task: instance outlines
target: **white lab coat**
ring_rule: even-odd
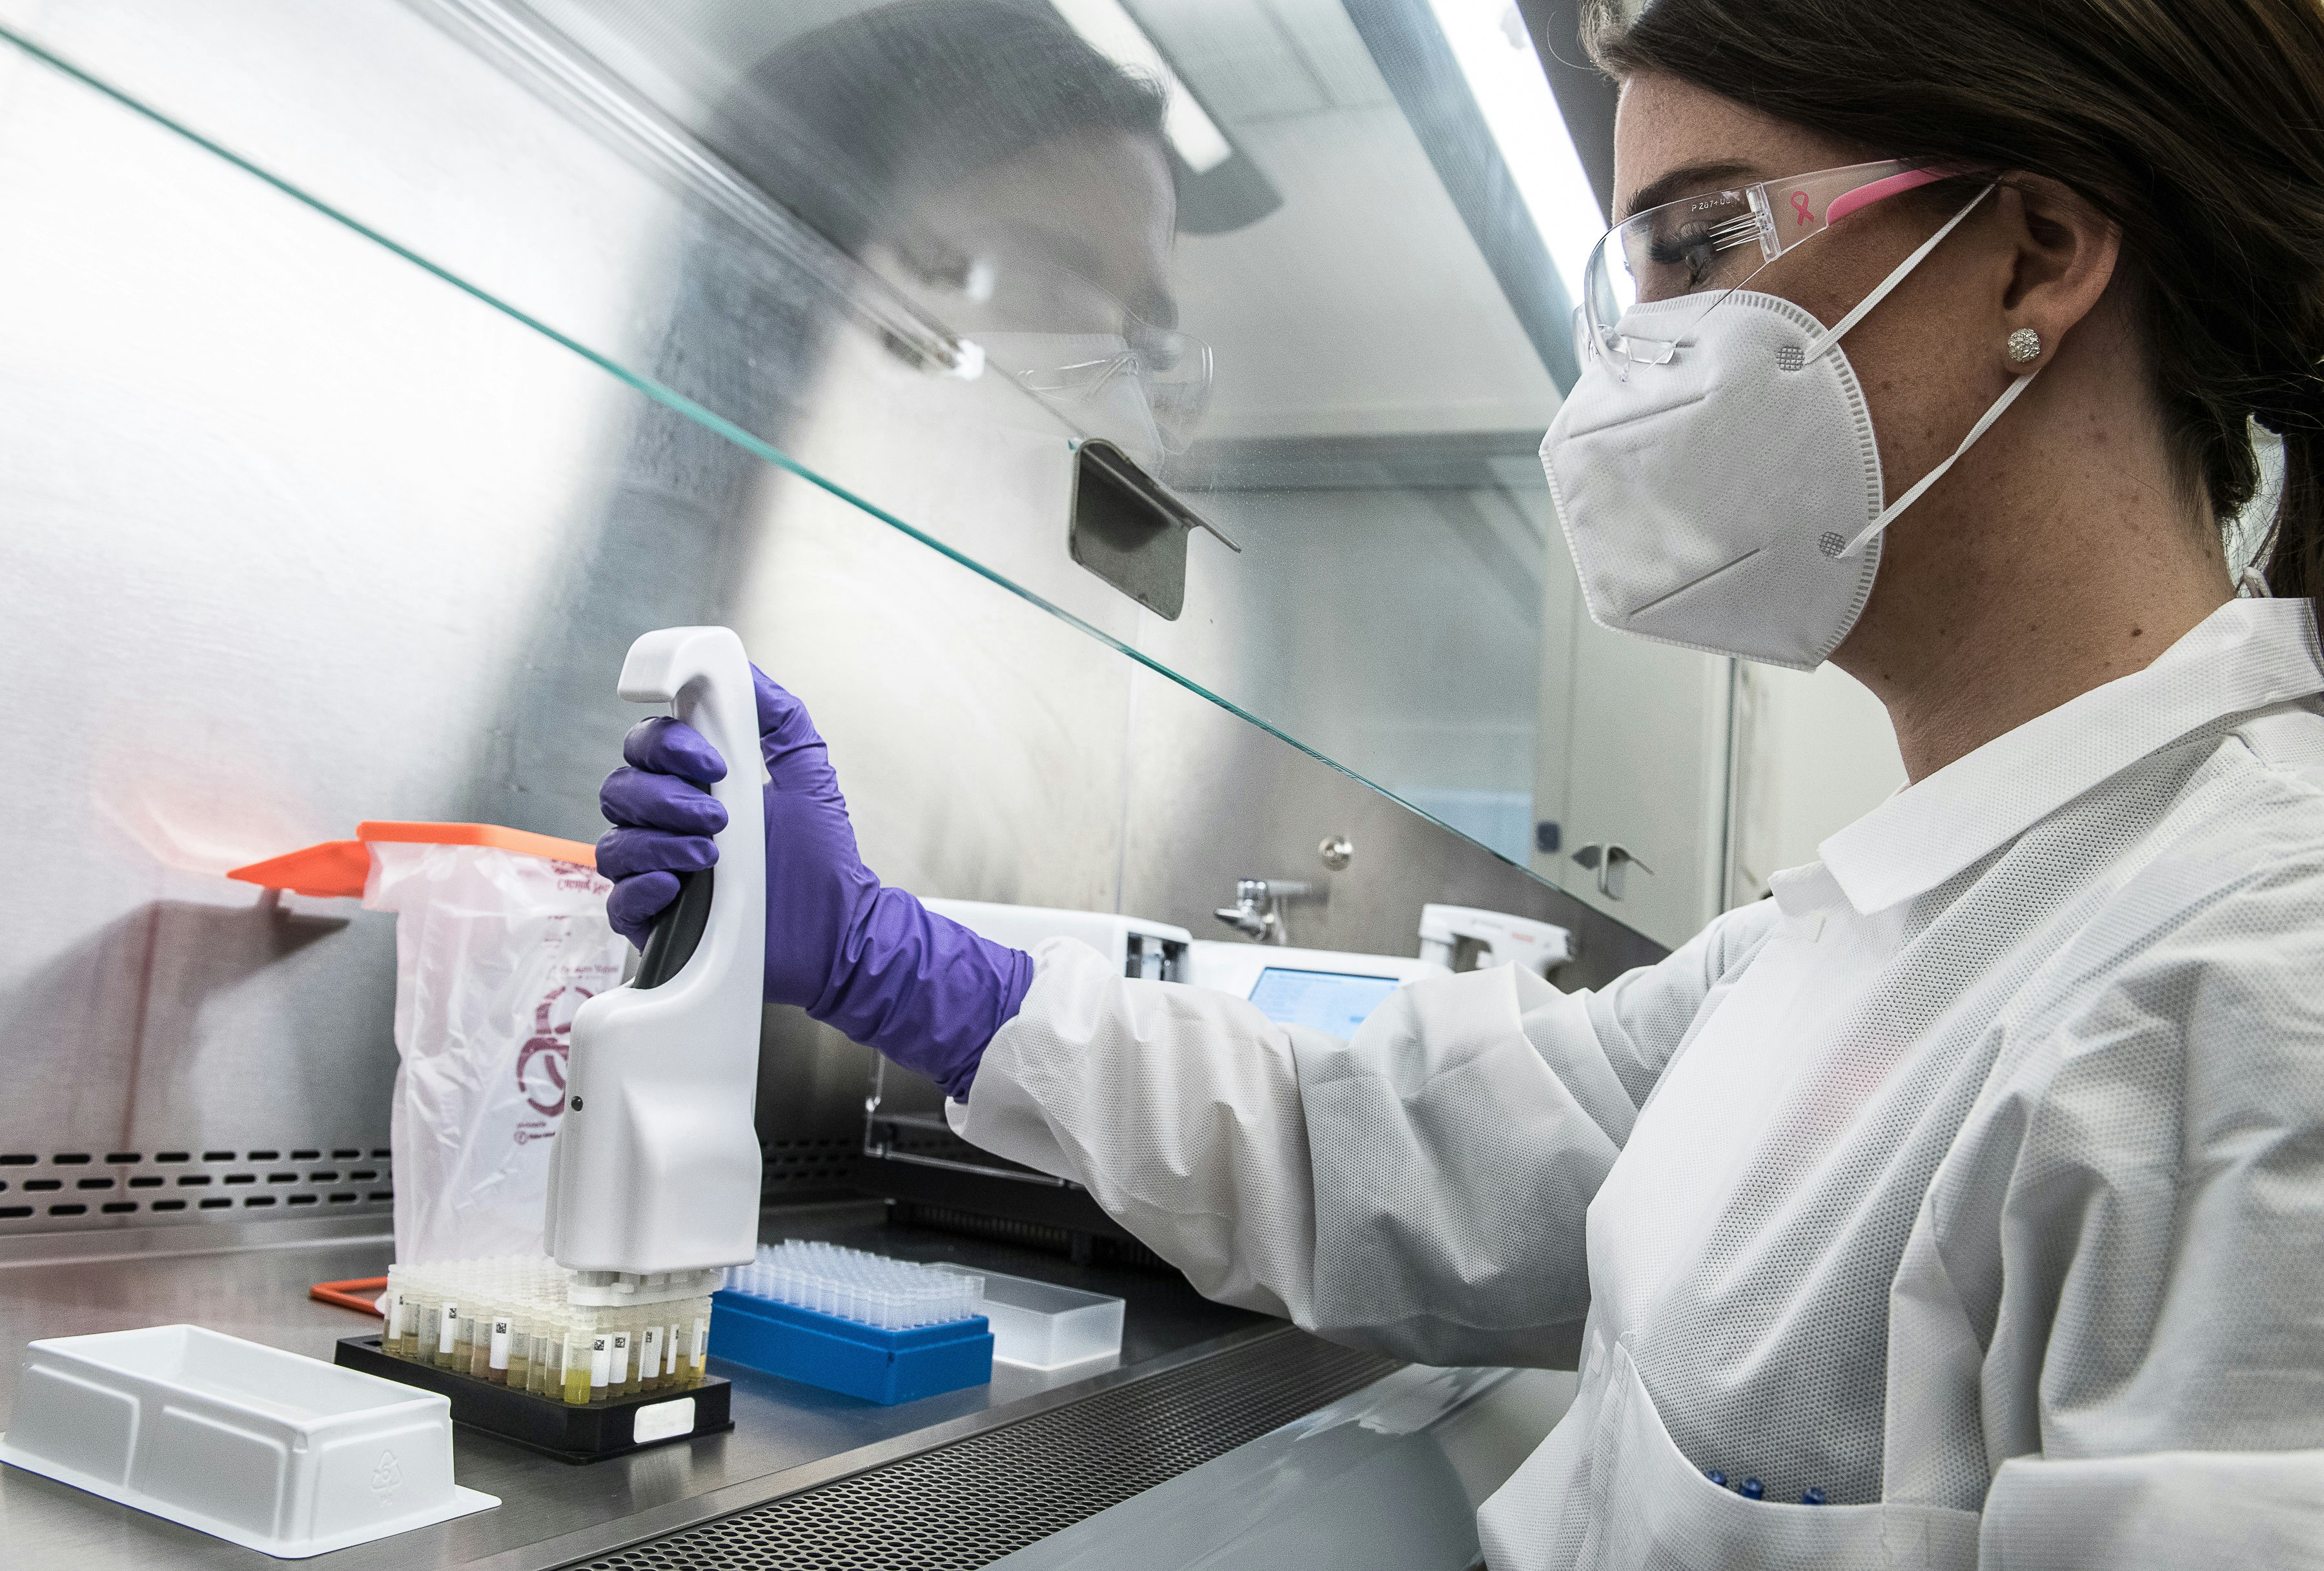
[[[1773,899],[1729,914],[1662,963],[1570,996],[1506,968],[1403,990],[1344,1044],[1213,993],[1120,978],[1086,948],[1047,945],[1024,1009],[992,1042],[955,1128],[988,1149],[1085,1184],[1110,1212],[1216,1298],[1286,1315],[1323,1335],[1435,1364],[1580,1362],[1581,1392],[1562,1422],[1479,1515],[1493,1567],[1930,1566],[2144,1568],[2324,1563],[2324,662],[2306,602],[2242,600],[2223,608],[2145,670],[2082,695],[1916,784],[1822,845],[1823,861],[1778,877]],[[1705,1470],[1765,1481],[1763,1502],[1711,1484]]]

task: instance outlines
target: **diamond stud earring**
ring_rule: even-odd
[[[2005,342],[2007,358],[2015,364],[2024,365],[2037,360],[2043,352],[2043,346],[2038,334],[2031,328],[2022,327],[2012,332]]]

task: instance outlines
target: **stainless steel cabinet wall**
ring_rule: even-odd
[[[262,898],[225,869],[383,817],[488,820],[591,839],[596,786],[633,715],[611,692],[622,649],[650,626],[724,620],[811,702],[833,744],[871,861],[892,880],[935,895],[1125,909],[1200,926],[1238,875],[1307,877],[1322,897],[1291,914],[1294,942],[1407,951],[1423,900],[1498,905],[1582,926],[1584,981],[1654,952],[1633,931],[1369,789],[1367,778],[1453,816],[1476,804],[1531,818],[1553,532],[1525,450],[1554,408],[1555,384],[1391,84],[1341,6],[1137,7],[1277,206],[1246,188],[1165,248],[1178,331],[1209,337],[1218,365],[1205,421],[1153,458],[1165,482],[1248,538],[1244,556],[1194,539],[1186,614],[1166,623],[1072,563],[1063,539],[1073,448],[1120,412],[1053,395],[996,351],[978,376],[951,364],[980,258],[915,258],[905,228],[837,244],[703,151],[685,115],[715,115],[762,58],[733,58],[691,88],[672,61],[721,61],[712,31],[657,56],[651,32],[765,8],[560,6],[561,43],[520,7],[430,0],[221,0],[192,11],[153,0],[0,0],[0,207],[11,225],[1,319],[0,648],[15,696],[13,809],[0,832],[18,895],[0,914],[0,1038],[15,1074],[0,1115],[0,1154],[253,1153],[381,1145],[391,1076],[392,928],[345,903]],[[856,1064],[836,1050],[781,1081],[777,1127],[839,1150],[853,1128]],[[150,1199],[31,1201],[5,1190],[0,1228],[153,1221]],[[1199,48],[1204,14],[1261,32],[1300,72],[1236,78],[1237,50]],[[1668,738],[1648,730],[1569,751],[1647,767]],[[1575,804],[1629,786],[1576,763],[1558,787]],[[560,77],[542,41],[595,50],[601,76]],[[1314,856],[1326,832],[1355,841],[1352,868],[1327,876]],[[1047,212],[1038,168],[1010,198]]]

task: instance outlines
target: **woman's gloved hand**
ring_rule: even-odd
[[[862,861],[827,750],[800,701],[754,668],[762,755],[770,778],[765,789],[767,881],[766,999],[802,1006],[812,1017],[935,1079],[955,1099],[964,1099],[986,1043],[1021,1005],[1035,969],[1028,954],[990,942],[928,910],[906,891],[886,887]],[[697,731],[669,717],[656,717],[634,726],[623,742],[624,767],[609,775],[601,792],[601,810],[615,827],[598,841],[598,870],[615,883],[607,908],[614,929],[641,948],[655,917],[676,896],[678,873],[714,866],[726,813],[704,787],[724,777],[727,764]]]

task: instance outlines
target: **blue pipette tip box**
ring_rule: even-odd
[[[991,1381],[994,1339],[984,1316],[894,1331],[727,1289],[714,1294],[708,1348],[711,1356],[881,1404],[891,1406]]]

